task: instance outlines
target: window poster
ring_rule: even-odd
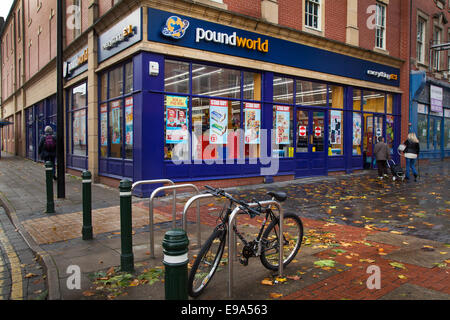
[[[245,144],[259,144],[260,142],[261,115],[261,105],[258,103],[245,103],[244,107],[245,113]]]
[[[361,144],[362,133],[361,130],[361,114],[355,113],[353,113],[353,146],[360,146]]]
[[[125,141],[127,145],[133,145],[133,97],[129,97],[125,99]]]
[[[210,144],[227,144],[228,119],[228,101],[222,100],[210,99],[210,138],[209,140]]]
[[[188,123],[187,119],[188,111],[188,97],[172,96],[166,96],[166,143],[171,144],[187,143],[188,137]]]
[[[100,141],[101,145],[102,146],[107,146],[108,142],[107,129],[107,106],[106,104],[102,104],[100,108],[100,123],[101,131],[100,129],[101,135]]]
[[[340,145],[342,140],[341,133],[341,123],[342,125],[341,111],[330,111],[330,144],[335,144]]]
[[[279,144],[290,144],[290,108],[287,106],[276,106],[276,143]]]
[[[111,111],[110,109],[111,117],[111,122],[110,124],[112,128],[112,132],[111,143],[114,144],[120,144],[121,142],[121,101],[119,100],[120,101],[115,101],[111,103]]]

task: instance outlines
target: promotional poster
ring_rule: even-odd
[[[187,118],[188,112],[188,97],[170,96],[166,96],[166,143],[172,144],[187,143],[188,139],[188,122]]]

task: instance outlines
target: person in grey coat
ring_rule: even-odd
[[[378,143],[375,145],[374,150],[374,154],[376,158],[376,161],[378,169],[378,177],[380,180],[383,179],[383,175],[387,175],[387,162],[390,158],[390,154],[388,145],[384,142],[384,138],[382,137],[378,137]]]

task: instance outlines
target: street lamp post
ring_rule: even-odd
[[[65,170],[64,147],[64,112],[63,89],[63,15],[63,0],[57,0],[57,76],[57,198],[65,198]]]

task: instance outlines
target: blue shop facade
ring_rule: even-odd
[[[443,159],[450,156],[450,84],[444,81],[428,78],[425,72],[421,71],[411,72],[410,79],[410,94],[411,98],[410,109],[410,131],[415,132],[419,140],[421,152],[420,153],[420,159]]]
[[[400,141],[401,119],[400,70],[394,67],[219,24],[150,8],[140,8],[99,36],[98,41],[98,65],[115,57],[125,50],[143,43],[150,44],[116,63],[98,72],[98,175],[118,179],[128,178],[134,181],[167,178],[177,182],[262,177],[268,183],[278,176],[289,176],[296,178],[328,174],[334,171],[350,172],[374,167],[373,148],[377,136],[384,136],[391,149],[395,151]],[[67,88],[67,167],[78,170],[88,169],[88,114],[87,79]],[[311,77],[301,77],[277,70],[278,66],[311,71]],[[85,72],[80,65],[82,52],[73,57],[79,61],[72,64],[70,78]],[[374,90],[369,83],[377,84],[392,90]],[[225,58],[212,61],[203,58],[209,54]],[[143,10],[147,11],[148,25],[143,25]],[[345,78],[344,82],[325,80],[328,74],[332,79]],[[352,79],[367,86],[350,85]],[[247,59],[253,62],[251,66],[241,63]],[[152,50],[151,44],[164,49]],[[147,193],[144,188],[136,194]],[[391,154],[398,160],[396,151]],[[318,80],[316,74],[324,75]]]

